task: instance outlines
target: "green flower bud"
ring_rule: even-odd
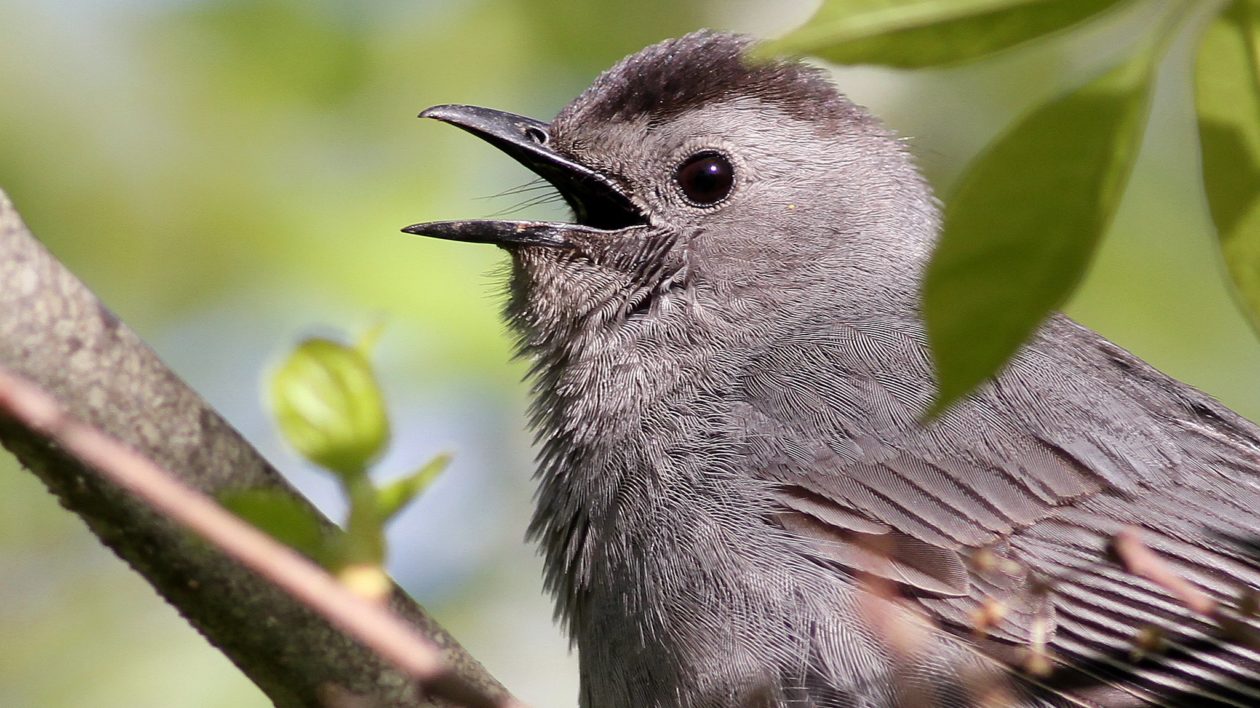
[[[389,425],[382,395],[370,363],[361,349],[324,339],[309,339],[298,346],[273,375],[270,387],[271,406],[279,427],[287,441],[307,459],[348,479],[364,474],[369,462],[379,454],[388,442]]]

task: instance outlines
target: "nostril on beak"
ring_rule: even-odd
[[[548,133],[542,129],[534,126],[530,126],[525,129],[525,136],[533,142],[539,145],[545,145],[548,143],[549,137]]]

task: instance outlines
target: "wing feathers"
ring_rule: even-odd
[[[1222,536],[1254,538],[1260,530],[1260,430],[1204,396],[1160,374],[1122,350],[1064,318],[1055,318],[996,382],[927,427],[917,423],[932,389],[929,363],[919,330],[894,331],[884,325],[840,326],[825,319],[751,360],[736,395],[747,434],[746,454],[775,490],[779,523],[802,540],[805,554],[846,574],[870,573],[896,581],[945,626],[970,633],[973,614],[986,601],[1006,605],[1007,617],[990,636],[1016,645],[1029,641],[1034,622],[1050,625],[1051,650],[1076,670],[1062,673],[1078,682],[1059,690],[1088,700],[1104,696],[1120,705],[1142,703],[1260,705],[1260,651],[1223,639],[1218,621],[1193,613],[1162,589],[1117,567],[1107,556],[1108,540],[1125,525],[1145,526],[1149,547],[1164,557],[1169,567],[1228,607],[1243,593],[1260,589],[1260,565],[1248,543],[1232,543]],[[999,548],[1023,570],[1004,576],[968,571],[967,559],[984,547]],[[1169,653],[1132,663],[1136,634],[1150,625],[1165,631]],[[1243,618],[1259,638],[1260,624]]]

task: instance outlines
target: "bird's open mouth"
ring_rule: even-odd
[[[523,116],[479,107],[458,105],[441,105],[424,110],[419,117],[436,119],[460,127],[492,144],[551,183],[574,211],[577,223],[525,221],[469,220],[420,223],[402,228],[404,232],[444,239],[512,246],[528,245],[558,247],[566,247],[572,244],[571,236],[578,233],[607,233],[647,223],[646,217],[621,186],[607,176],[557,152],[551,145],[549,125]]]

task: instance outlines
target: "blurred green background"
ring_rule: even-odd
[[[523,197],[492,196],[529,181],[530,174],[463,132],[413,118],[428,104],[478,103],[547,119],[610,63],[650,42],[705,26],[772,36],[806,19],[815,3],[518,0],[513,2],[354,2],[330,0],[0,0],[0,181],[37,235],[325,510],[340,514],[334,488],[281,446],[260,405],[259,382],[268,365],[303,335],[357,332],[381,319],[388,325],[378,358],[395,420],[396,442],[381,471],[400,474],[442,449],[457,453],[450,470],[391,529],[393,574],[520,697],[536,707],[575,705],[575,662],[552,624],[533,549],[521,541],[530,506],[530,443],[523,426],[525,391],[498,316],[503,258],[495,250],[407,237],[397,229],[415,221],[490,215],[516,206]],[[265,706],[264,697],[6,455],[0,457],[0,706]],[[1168,372],[1207,390],[1253,419],[1260,418],[1260,348],[1224,289],[1198,186],[1184,44],[1166,67],[1145,149],[1121,215],[1069,312]],[[972,154],[1022,110],[1108,61],[1151,20],[1140,4],[1068,39],[1019,49],[982,64],[910,74],[859,67],[837,71],[839,85],[906,135],[933,182],[946,186]],[[556,206],[509,213],[556,217]]]

